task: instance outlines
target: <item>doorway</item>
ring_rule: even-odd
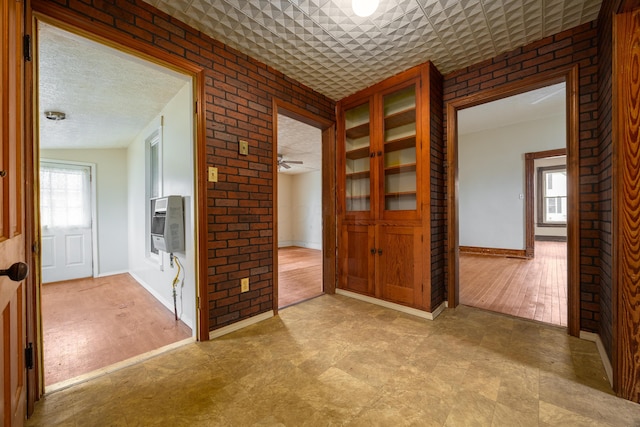
[[[274,142],[273,163],[275,184],[273,198],[276,204],[274,219],[274,254],[273,263],[275,271],[274,280],[274,312],[281,308],[327,293],[334,293],[336,273],[335,258],[336,239],[335,226],[335,165],[329,160],[335,158],[335,124],[312,113],[280,100],[274,100]]]
[[[196,328],[195,195],[195,149],[193,77],[147,61],[48,23],[37,19],[37,104],[41,202],[40,219],[41,225],[66,219],[71,215],[58,210],[46,213],[47,165],[64,163],[73,165],[94,164],[94,172],[88,180],[95,189],[95,198],[90,202],[96,212],[90,223],[94,230],[91,269],[74,276],[47,277],[47,235],[43,232],[41,306],[44,384],[51,390],[102,373],[113,363],[131,363],[146,354],[193,340]],[[184,209],[184,247],[170,254],[160,251],[149,253],[147,244],[150,239],[150,187],[160,184],[159,196],[180,195]],[[147,146],[148,136],[158,134],[157,145],[155,163],[150,161]],[[62,249],[73,256],[80,244]]]
[[[510,167],[517,166],[516,174],[520,183],[515,189],[507,190],[508,202],[498,202],[494,198],[488,215],[499,216],[516,205],[515,213],[507,219],[503,219],[499,227],[501,231],[492,233],[492,238],[514,239],[519,241],[506,244],[493,242],[487,245],[475,243],[467,244],[462,235],[469,223],[463,226],[465,216],[473,215],[474,211],[466,206],[463,213],[463,190],[459,190],[459,174],[463,174],[460,162],[460,134],[459,125],[463,110],[491,102],[537,90],[547,88],[549,98],[554,93],[562,92],[566,97],[563,107],[566,112],[565,126],[566,132],[562,134],[567,153],[567,218],[566,275],[567,291],[566,295],[567,315],[566,324],[571,335],[577,335],[579,331],[579,287],[577,270],[579,266],[578,247],[578,223],[577,219],[578,205],[578,170],[577,107],[577,70],[572,68],[561,72],[547,73],[480,94],[450,102],[447,106],[447,120],[448,186],[452,193],[448,200],[448,221],[450,225],[448,230],[449,260],[448,302],[450,307],[454,307],[461,302],[461,258],[467,247],[478,247],[480,253],[485,252],[495,256],[501,256],[505,261],[520,257],[519,263],[527,263],[526,258],[533,256],[533,233],[525,232],[525,212],[524,201],[527,190],[523,184],[525,178],[524,167],[525,152],[535,150],[523,150],[516,160],[490,158],[484,153],[479,153],[475,161],[476,166],[482,167],[481,159],[487,160],[485,167],[491,170],[491,161],[498,160]],[[510,277],[526,274],[513,266]],[[514,178],[494,177],[500,181],[513,184]],[[520,228],[511,232],[506,232],[509,226],[520,224]],[[521,137],[512,138],[512,143],[517,143]],[[565,85],[561,92],[559,87],[553,87],[559,84]],[[478,231],[476,223],[471,231]],[[531,239],[531,246],[525,244]],[[544,95],[536,99],[543,99]],[[470,198],[476,197],[472,193]]]
[[[323,294],[322,264],[322,133],[320,129],[295,119],[279,114],[277,118],[278,135],[276,148],[277,158],[278,190],[277,194],[278,214],[277,218],[278,226],[278,305],[280,309],[315,297]]]

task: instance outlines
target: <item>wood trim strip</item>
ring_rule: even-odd
[[[466,246],[459,246],[459,253],[463,253],[467,254],[476,255],[497,256],[504,257],[529,258],[527,256],[526,250],[522,249],[515,249],[493,248],[478,247]]]
[[[567,171],[569,179],[568,188],[568,252],[568,333],[578,337],[580,325],[579,278],[580,267],[579,248],[579,129],[578,89],[579,81],[578,64],[573,66],[544,72],[497,88],[477,92],[462,98],[451,101],[446,104],[447,136],[447,175],[448,191],[447,198],[448,242],[447,255],[448,279],[447,283],[448,295],[448,306],[455,308],[459,302],[459,283],[458,272],[459,260],[458,213],[457,114],[459,110],[562,82],[566,82],[567,122]]]

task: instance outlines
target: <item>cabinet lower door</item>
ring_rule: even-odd
[[[376,246],[377,250],[376,259],[376,281],[377,285],[376,294],[379,298],[409,306],[421,308],[422,296],[422,275],[421,250],[422,246],[421,235],[421,228],[394,226],[378,226]]]
[[[362,225],[344,225],[341,229],[340,244],[339,248],[340,254],[340,264],[339,287],[343,289],[356,292],[367,295],[374,296],[374,289],[375,269],[374,265],[375,257],[370,251],[374,249],[375,237],[374,233],[376,229],[372,226]]]

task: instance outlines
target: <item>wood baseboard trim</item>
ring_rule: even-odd
[[[613,388],[613,372],[612,365],[607,354],[599,334],[594,333],[585,331],[580,331],[579,338],[588,341],[594,342],[596,345],[611,387]]]
[[[432,312],[428,312],[409,307],[388,301],[379,299],[353,292],[341,289],[336,289],[336,294],[342,295],[380,306],[398,311],[415,316],[429,320],[433,320],[444,310],[446,303],[443,303]]]
[[[536,235],[535,237],[535,241],[542,241],[561,242],[567,242],[567,237],[565,236],[550,236]]]
[[[268,319],[274,317],[273,309],[269,311],[265,312],[240,321],[209,332],[209,339],[211,340],[236,331],[260,322]]]
[[[79,376],[50,385],[45,387],[45,396],[68,388],[103,376],[120,370],[127,367],[137,364],[189,344],[196,343],[196,337],[191,337],[159,348],[105,367],[83,374]]]
[[[520,250],[512,249],[490,248],[477,247],[465,246],[459,246],[460,253],[476,255],[500,256],[505,257],[527,258],[525,249]]]

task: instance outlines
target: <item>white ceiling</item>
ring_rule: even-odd
[[[524,122],[537,120],[548,117],[566,115],[566,88],[565,83],[560,83],[506,98],[501,99],[458,111],[458,134],[463,135],[489,129],[493,129]]]
[[[322,139],[321,130],[301,122],[279,114],[277,119],[278,133],[277,148],[278,154],[282,154],[285,160],[291,160],[302,161],[304,164],[290,164],[291,169],[280,168],[279,172],[285,174],[296,174],[314,171],[321,169],[321,147]]]
[[[40,145],[42,149],[103,148],[125,148],[160,112],[182,87],[190,81],[189,77],[70,33],[40,21],[38,37],[38,73]],[[45,118],[43,113],[51,110],[64,112],[67,118],[62,121],[52,121]]]
[[[259,60],[332,99],[337,100],[430,59],[443,74],[465,67],[559,32],[596,19],[601,5],[601,0],[381,0],[377,11],[369,18],[360,18],[352,12],[350,0],[147,0],[154,6],[210,36]]]

